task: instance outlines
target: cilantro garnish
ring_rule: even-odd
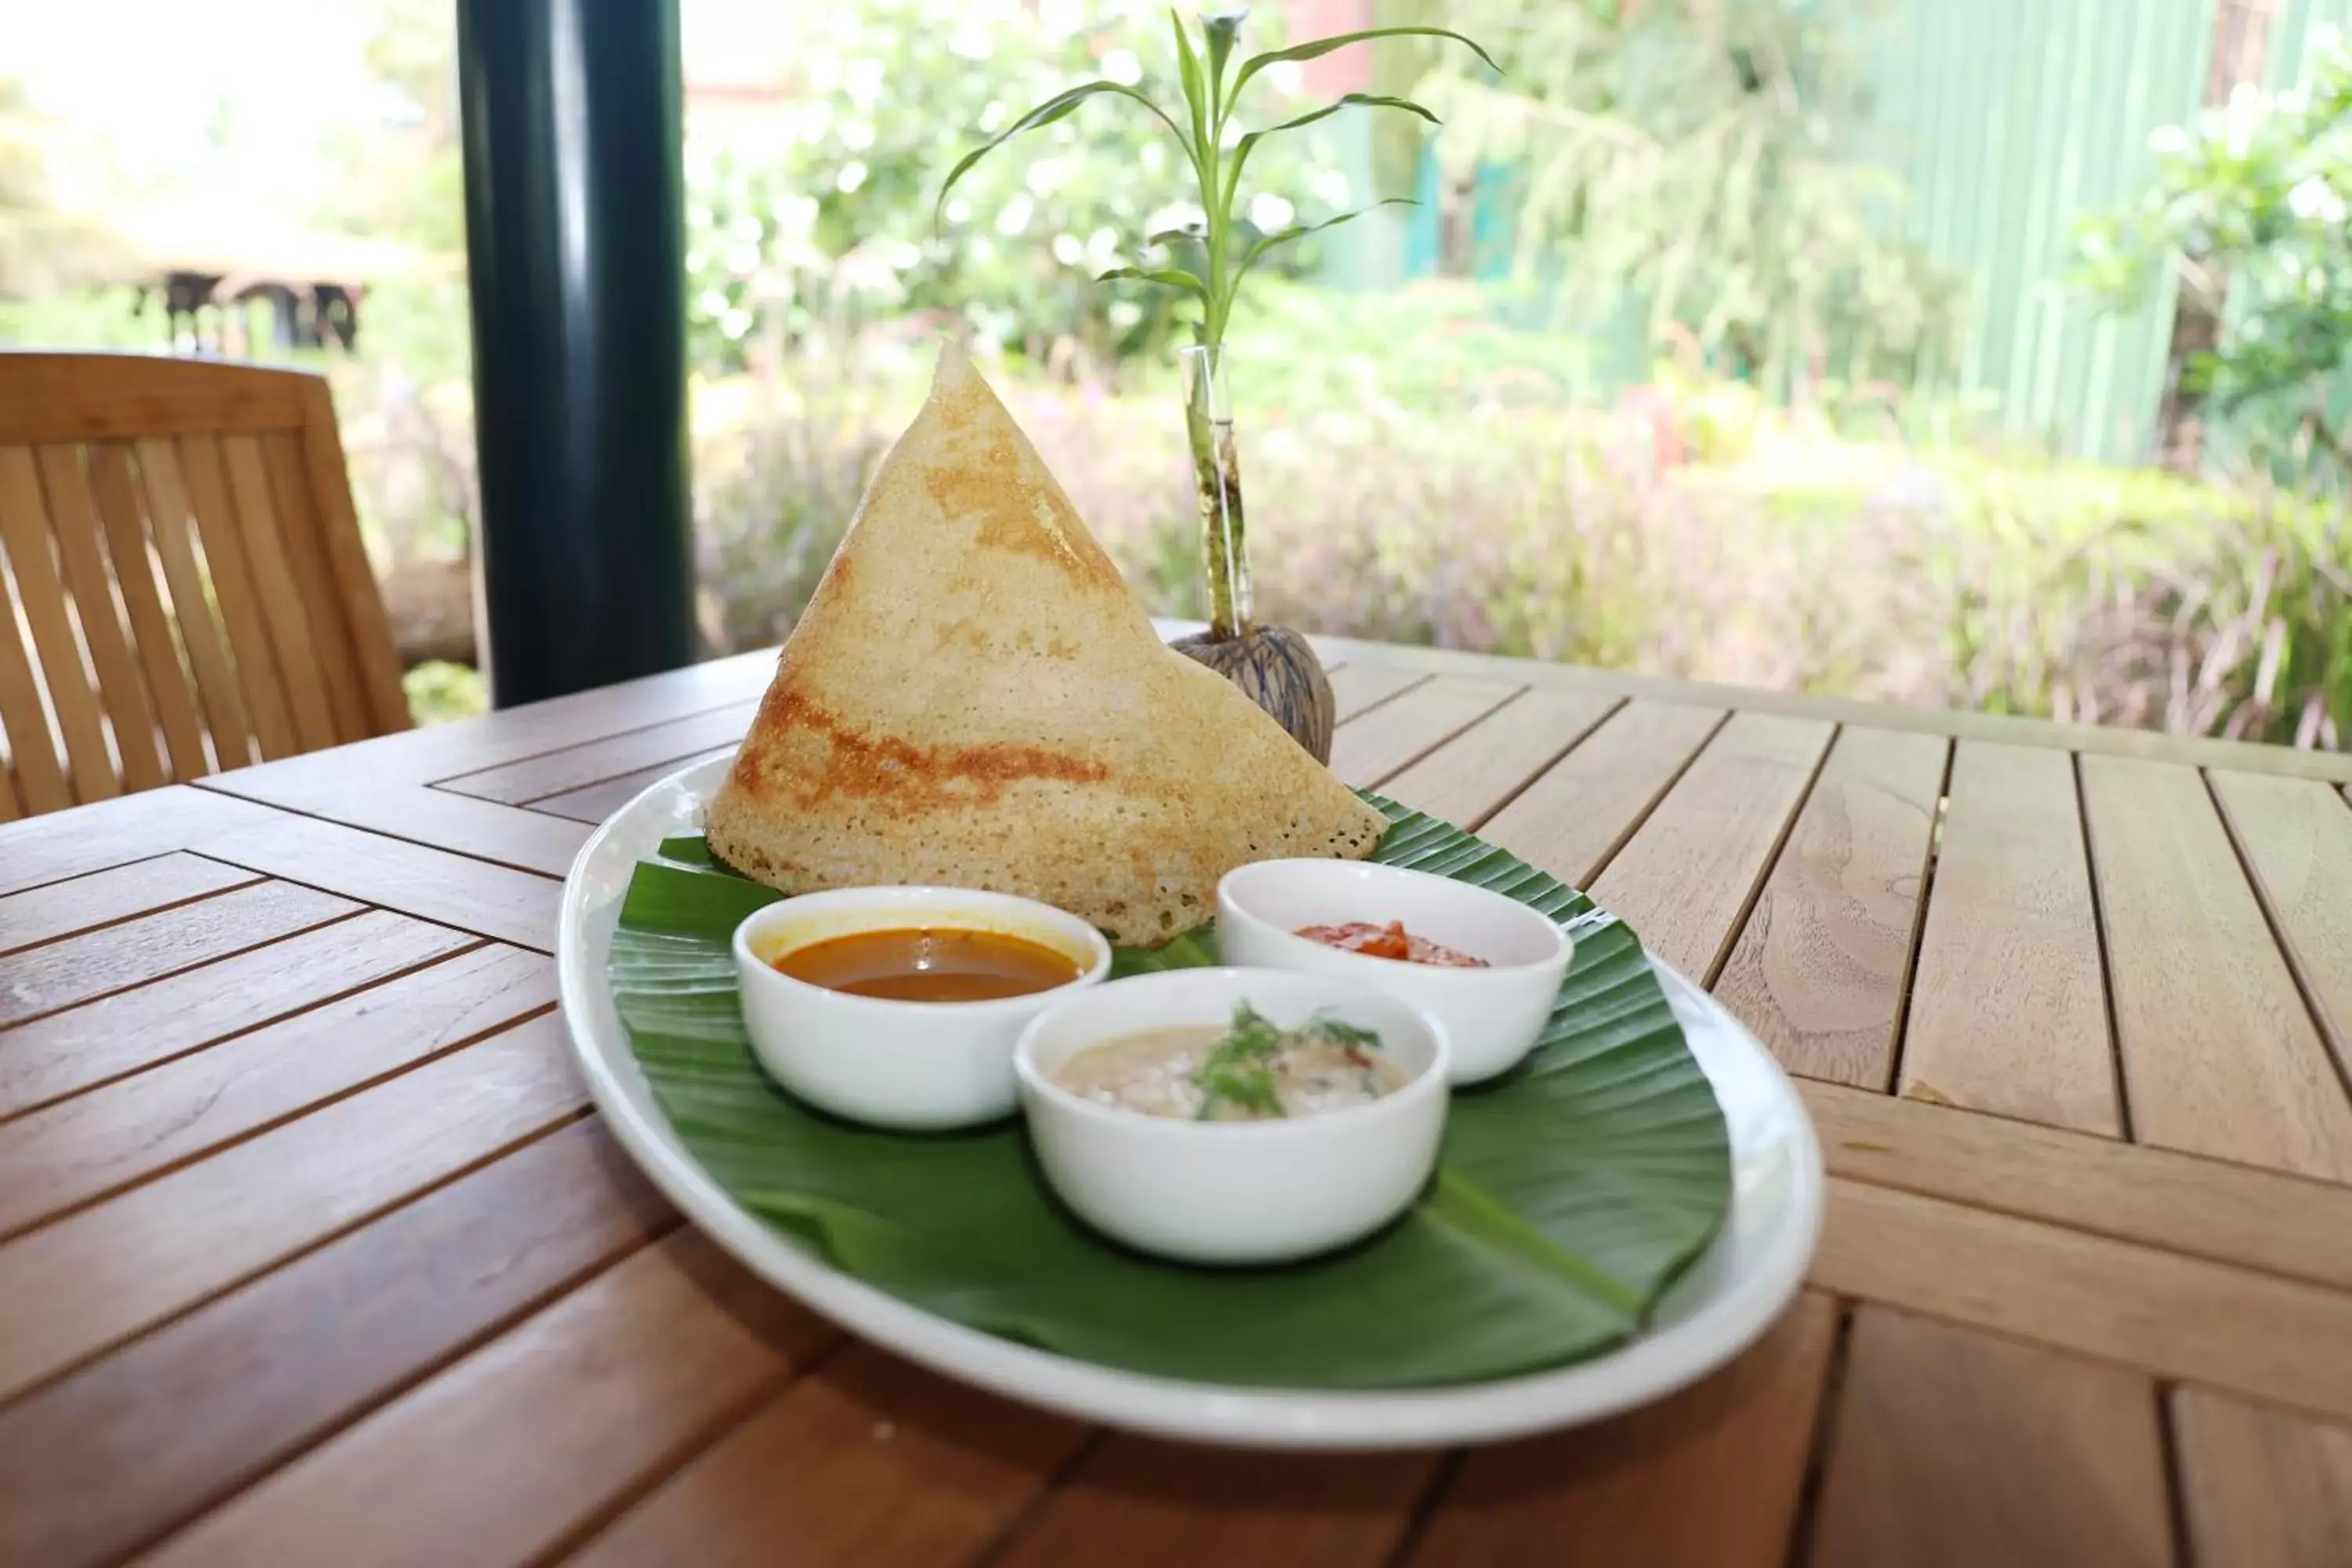
[[[1220,1102],[1260,1117],[1287,1117],[1275,1086],[1274,1061],[1285,1047],[1304,1041],[1319,1040],[1343,1047],[1352,1055],[1381,1049],[1375,1032],[1319,1016],[1297,1031],[1286,1033],[1261,1016],[1244,1000],[1236,1004],[1229,1031],[1212,1047],[1192,1074],[1192,1083],[1204,1092],[1197,1120],[1210,1120]]]

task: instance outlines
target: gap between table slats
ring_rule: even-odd
[[[0,1037],[0,1123],[117,1082],[369,988],[481,942],[478,937],[383,910],[367,910],[346,919],[262,943],[255,948],[16,1026]]]
[[[1470,1451],[1407,1559],[1417,1566],[1577,1561],[1614,1534],[1639,1541],[1647,1562],[1706,1563],[1710,1568],[1771,1568],[1784,1561],[1795,1533],[1824,1391],[1832,1382],[1838,1311],[1828,1297],[1808,1291],[1774,1330],[1724,1370],[1669,1399],[1597,1426]]]
[[[2092,891],[2074,770],[2063,753],[1963,741],[1955,747],[1947,812],[1905,1034],[1898,1092],[1918,1100],[2113,1134],[2122,1126]]]
[[[616,777],[640,774],[740,741],[756,713],[759,703],[747,700],[665,722],[601,737],[494,767],[434,781],[434,788],[510,806],[520,806],[605,783]]]
[[[562,884],[552,875],[522,870],[304,816],[278,812],[273,820],[204,840],[202,851],[215,859],[551,954]],[[444,795],[451,806],[477,805],[530,823],[531,815]]]
[[[1406,1502],[1406,1507],[1409,1507],[1409,1502],[1412,1501],[1407,1498],[1403,1501]],[[788,1399],[791,1399],[791,1396],[788,1396]],[[1505,786],[1507,787],[1507,785]]]
[[[1831,1174],[2241,1268],[2352,1291],[2352,1252],[2341,1241],[2352,1229],[2352,1186],[2021,1121],[1949,1109],[1827,1083],[1801,1083]]]
[[[2133,1136],[2138,1141],[2337,1180],[2352,1180],[2352,1104],[2199,773],[2194,768],[2090,756],[2081,765],[2085,807]]]
[[[2051,816],[2056,848],[2038,856],[2021,856],[2003,845],[1998,830],[2005,817],[1991,794],[2004,784],[2000,768],[2014,773],[2040,773],[2033,762],[2018,762],[2018,748],[1964,742],[1960,752],[1977,752],[1966,782],[1956,773],[1949,791],[1968,805],[1956,837],[1959,848],[1959,879],[1955,880],[1955,909],[1932,913],[1924,904],[1916,912],[1938,921],[1938,932],[1932,939],[1923,922],[1919,925],[1920,962],[1927,964],[1927,945],[1933,941],[1937,964],[1918,983],[1931,1005],[1948,999],[1958,1009],[1970,991],[1982,995],[1992,978],[2014,978],[2016,962],[1984,956],[1966,919],[1973,905],[1993,913],[2012,893],[2020,877],[2065,877],[2070,867],[2079,889],[2070,922],[2060,913],[2053,924],[2091,942],[2091,952],[2072,957],[2072,976],[2052,992],[2062,1016],[2080,1016],[2084,998],[2089,1008],[2077,1030],[2063,1031],[2060,1038],[2087,1041],[2081,1060],[2095,1104],[2100,1095],[2115,1106],[2115,1048],[2105,1016],[2105,978],[2095,921],[2087,928],[2081,920],[2088,903],[2088,858],[2082,841],[2082,818],[2089,813],[2074,805],[2074,773],[2063,757],[2055,760],[2055,790],[2049,790],[2057,807]],[[2084,1408],[2094,1438],[2090,1448],[2112,1455],[2127,1449],[2141,1456],[2131,1474],[2131,1513],[2140,1532],[2134,1538],[2139,1548],[2168,1552],[2166,1521],[2170,1513],[2164,1486],[2164,1463],[2152,1437],[2157,1384],[2138,1373],[2112,1370],[2052,1352],[2032,1352],[2021,1357],[2007,1353],[2003,1343],[1958,1330],[1911,1337],[1933,1348],[1916,1373],[1905,1367],[1890,1371],[1886,1356],[1871,1356],[1858,1373],[1858,1395],[1882,1408],[1903,1408],[1898,1400],[1891,1404],[1883,1384],[1891,1377],[1939,1377],[1942,1366],[1964,1366],[1986,1396],[1980,1419],[2029,1434],[2051,1396],[2071,1402],[2057,1408]],[[1984,1469],[1979,1458],[1968,1458],[1977,1471],[1963,1475],[1935,1458],[1939,1446],[1927,1445],[1925,1468],[1918,1467],[1923,1456],[1913,1443],[1911,1467],[1917,1471],[1916,1492],[1929,1502],[1937,1495],[1972,1495],[1995,1503],[2022,1486],[2032,1491],[2032,1467],[2020,1458],[2032,1452],[2032,1446],[2011,1446],[2004,1451],[2010,1461]],[[2287,1412],[2260,1411],[2263,1431],[2272,1443],[2291,1445],[2292,1470],[2309,1489],[2315,1474],[2331,1474],[2332,1444],[2344,1434]],[[2020,1548],[2036,1554],[2049,1554],[2049,1561],[2065,1561],[2083,1533],[2084,1515],[2078,1510],[2059,1510],[2032,1523]],[[1867,1543],[1867,1532],[1855,1536],[1858,1522],[1845,1515],[1852,1491],[1843,1488],[1830,1501],[1827,1528],[1820,1552],[1843,1555],[1856,1539]],[[1931,1034],[1919,1072],[1971,1063],[1971,1053],[1949,1037]],[[2308,1191],[2315,1198],[2315,1218],[2322,1235],[2333,1225],[2333,1213],[2319,1213],[2334,1192],[2319,1187]],[[2281,914],[2265,892],[2265,909],[2282,930],[2282,943],[2293,955],[2296,946],[2285,938],[2288,914]],[[2177,1172],[2193,1190],[2210,1180],[2214,1172],[2208,1167]],[[2262,1515],[2239,1501],[2233,1522],[2240,1533],[2247,1530],[2246,1522]],[[2336,932],[2323,925],[2311,945],[2332,953]],[[2030,1025],[2041,1010],[2030,994],[2018,1024]],[[2315,925],[2312,900],[2305,895],[2294,919]],[[1978,1069],[1977,1084],[1964,1084],[1968,1089],[2000,1079],[2000,1075]],[[2339,973],[2318,963],[2304,963],[2305,974]],[[1769,859],[1759,876],[1790,875],[1784,862],[1778,870]],[[2042,1062],[2030,1056],[2015,1062],[2020,1069],[2040,1069]],[[1909,1008],[1899,1008],[1910,1025],[1916,1025],[1916,998]],[[1769,920],[1769,900],[1757,897],[1757,913]],[[1865,1321],[1876,1321],[1884,1309],[1865,1306]],[[2144,1224],[2159,1230],[2165,1217],[2150,1213]],[[2262,1472],[2239,1461],[2237,1479]],[[2190,1473],[2182,1482],[2194,1490],[2200,1479]],[[1946,861],[1937,858],[1931,865],[1942,876]],[[2123,1444],[2127,1430],[2138,1434],[2134,1444]],[[1978,1037],[1983,1037],[1983,1020],[1966,1020],[1978,1027]],[[2269,1391],[2281,1397],[2287,1386],[2282,1383]],[[2272,858],[2284,864],[2289,857],[2272,850]],[[2257,1184],[2268,1179],[2249,1170],[2249,1178]],[[2222,1232],[2208,1232],[2212,1241],[2223,1241]],[[2074,1477],[2074,1480],[2095,1484],[2095,1477]],[[2043,1105],[2068,1105],[2063,1096]],[[1906,1063],[1906,1079],[1912,1080],[1912,1065]],[[1872,1327],[1872,1334],[1883,1339],[1886,1331]],[[2294,1265],[2294,1258],[2277,1258],[2274,1261]],[[1747,941],[1758,941],[1750,925]],[[2254,1201],[2277,1195],[2273,1189]],[[2106,1389],[2102,1394],[2091,1394],[2091,1389]],[[1923,1098],[1941,1098],[1929,1090]],[[1952,852],[1952,841],[1942,851]],[[2334,821],[2322,815],[2322,824]],[[2029,798],[2024,809],[2033,810]]]
[[[575,1121],[409,1200],[366,1224],[237,1288],[0,1411],[0,1559],[72,1568],[112,1561],[146,1544],[499,1334],[509,1327],[676,1226],[678,1218],[596,1123]]]
[[[604,1566],[690,1561],[714,1568],[785,1560],[806,1564],[968,1561],[1046,1505],[1050,1490],[1117,1437],[1090,1433],[1087,1426],[949,1380],[867,1345],[852,1342],[766,1398],[747,1418],[601,1521],[569,1561]],[[1122,1543],[1103,1541],[1109,1556],[1122,1555]]]
[[[1759,873],[1761,875],[1761,872]],[[1475,733],[1475,731],[1472,732]],[[1442,752],[1439,753],[1442,754]],[[1570,753],[1573,754],[1573,752]],[[1766,868],[1769,869],[1769,868]]]
[[[1392,1463],[1185,1452],[1162,1504],[1132,1495],[1134,1476],[1165,1468],[1153,1461],[1179,1452],[1141,1439],[1113,1436],[1040,1504],[991,1562],[1067,1561],[1070,1542],[1146,1562],[1180,1542],[1174,1562],[1195,1549],[1213,1549],[1221,1557],[1318,1562],[1380,1561],[1399,1539],[1430,1476],[1434,1457],[1407,1456],[1418,1482],[1402,1485]],[[701,1561],[726,1562],[774,1542],[788,1523],[813,1530],[821,1522],[775,1479],[821,1462],[830,1477],[843,1465],[868,1465],[844,1439],[824,1448],[824,1460],[777,1444],[807,1442],[797,1410],[826,1402],[832,1363],[779,1395],[775,1404],[633,1509],[585,1553],[593,1562],[641,1562],[677,1545],[667,1531],[705,1521],[722,1536],[696,1536],[692,1549]],[[1402,723],[1453,731],[1454,738],[1424,754],[1414,769],[1442,768],[1447,750],[1476,737],[1490,744],[1518,705],[1503,703],[1479,717],[1474,692],[1467,695],[1473,724],[1461,728],[1463,694],[1452,694],[1418,714],[1398,696],[1357,722],[1374,723],[1382,711],[1410,714]],[[921,1539],[934,1548],[943,1542],[894,1533],[903,1522],[893,1510],[863,1521],[849,1539],[868,1554]],[[1273,1495],[1315,1503],[1300,1514],[1277,1508],[1234,1511],[1210,1505],[1252,1479]],[[1601,716],[1588,710],[1566,719],[1575,729],[1532,742],[1538,764],[1553,760]],[[1474,820],[1492,807],[1473,793],[1448,804],[1451,814]],[[1507,774],[1488,781],[1494,805],[1519,793],[1520,780]],[[818,1542],[792,1537],[798,1560],[835,1560]],[[929,1489],[939,1479],[925,1469],[923,1489],[873,1489],[878,1499]],[[1015,1489],[1041,1487],[1040,1462]],[[830,1484],[812,1494],[838,1499],[845,1487]],[[904,1367],[898,1375],[930,1383],[929,1375]],[[778,1454],[801,1456],[783,1465]]]
[[[557,1550],[596,1521],[608,1503],[673,1470],[839,1341],[838,1331],[736,1265],[698,1231],[684,1227],[622,1259],[528,1319],[218,1506],[142,1560],[154,1564],[240,1563],[280,1559],[297,1547],[352,1564],[430,1560],[531,1561]]]
[[[485,723],[427,726],[379,736],[359,745],[295,758],[279,767],[205,780],[208,789],[265,805],[326,816],[352,794],[391,791],[410,799],[418,787],[641,729],[669,724],[688,716],[758,699],[774,668],[774,650],[761,650],[701,663],[502,712]]]
[[[2352,1293],[2015,1216],[1833,1176],[1830,1182],[1831,1213],[1811,1277],[1816,1284],[1843,1294],[2145,1370],[2155,1376],[2203,1384],[2345,1422],[2352,1414]]]
[[[1622,705],[1486,818],[1477,830],[1485,837],[1575,887],[1586,889],[1648,817],[1730,717],[1726,710],[1637,700]]]
[[[223,1150],[0,1247],[0,1405],[129,1341],[581,1113],[585,1100],[567,1058],[561,1018],[547,1012]]]
[[[1453,649],[1377,644],[1347,637],[1318,637],[1316,642],[1328,658],[1370,659],[1416,674],[1461,673],[1560,690],[1698,705],[1729,705],[1746,711],[2043,748],[2069,753],[2098,754],[2152,761],[2186,761],[2200,765],[2307,778],[2352,788],[2352,759],[2339,753],[1974,711],[1746,687]]]
[[[1525,688],[1454,677],[1436,677],[1405,689],[1369,711],[1354,713],[1336,730],[1330,763],[1333,772],[1351,786],[1374,787],[1482,721],[1507,722],[1508,705]]]
[[[2206,782],[2273,934],[2348,1089],[2352,1089],[2352,807],[2323,785],[2262,775],[2208,771]]]
[[[1949,745],[1933,738],[1901,732],[1849,729],[1840,734],[1744,922],[1714,990],[1792,1072],[1885,1090],[1893,1076],[1898,1030],[1916,952]]]
[[[171,785],[105,803],[103,833],[92,833],[89,819],[75,810],[51,812],[9,829],[6,856],[0,859],[0,897],[26,891],[200,844],[214,837],[269,821],[295,820],[278,811],[226,793],[181,785]]]
[[[1426,673],[1405,670],[1377,663],[1353,662],[1326,669],[1334,692],[1336,722],[1344,723],[1431,678]]]
[[[256,873],[218,864],[183,851],[170,852],[24,892],[0,895],[0,957],[221,892],[258,879]]]
[[[1997,1563],[2007,1568],[2073,1568],[2090,1562],[2119,1568],[2171,1568],[2170,1509],[2154,1394],[2144,1375],[1867,1305],[1855,1312],[1844,1393],[1829,1450],[1807,1560],[1811,1568],[1969,1568]]]
[[[1475,832],[1566,756],[1623,705],[1616,700],[1530,689],[1382,783],[1383,791],[1398,800]]]
[[[485,942],[449,954],[365,990],[156,1066],[129,1080],[0,1123],[0,1243],[157,1179],[554,1007],[554,978],[542,956]]]
[[[561,881],[589,836],[589,826],[521,807],[505,806],[453,793],[415,785],[375,786],[355,782],[351,791],[331,801],[299,801],[277,806],[289,821],[313,824],[318,829],[389,843],[419,855],[482,862],[490,871],[519,871]]]
[[[736,748],[731,744],[706,752],[671,759],[644,769],[540,798],[530,804],[530,811],[560,817],[594,826],[627,805],[637,794],[688,766],[731,754]]]
[[[2023,749],[1962,741],[1955,755],[1951,799],[1905,1035],[1902,1082],[1907,1093],[2113,1133],[2125,1124],[2114,1075],[2124,1030],[2109,1035],[2105,966],[2118,956],[2092,899],[2084,824],[2095,838],[2101,814],[2086,786],[2078,807],[2074,768]],[[1866,1560],[1887,1544],[1876,1531],[1892,1512],[2009,1519],[2022,1533],[2003,1542],[2004,1560],[2069,1562],[2086,1528],[2078,1510],[2016,1506],[2070,1466],[2067,1453],[2032,1458],[2053,1397],[2073,1401],[2092,1423],[2082,1454],[2147,1453],[2158,1385],[2144,1374],[1989,1352],[1943,1334],[1908,1335],[1916,1366],[1877,1354],[1858,1361],[1845,1401],[1877,1409],[1895,1425],[1864,1452],[1898,1468],[1871,1487],[1832,1487],[1825,1497],[1824,1561]],[[1934,1442],[1932,1412],[1916,1430],[1901,1423],[1906,1387],[1914,1404],[1951,1375],[1979,1394],[1977,1417],[2016,1440],[1980,1443],[1972,1456]],[[2129,1509],[2140,1551],[2169,1553],[2161,1451],[2153,1462],[2159,1485],[2138,1484]],[[1965,1562],[1983,1542],[1969,1531],[1945,1531],[1936,1552],[1906,1561]],[[2297,1416],[2271,1414],[2310,1444],[2325,1442],[2326,1430]],[[2098,1496],[2099,1476],[2075,1474],[2062,1497]],[[2013,929],[2020,915],[2042,912],[2043,938]],[[1966,1167],[1973,1176],[2014,1174],[1987,1157]],[[2192,1191],[2212,1183],[2210,1168],[2178,1172]],[[1949,1256],[1921,1257],[1921,1275],[1953,1268]],[[2058,1207],[2079,1193],[2042,1192],[2034,1199]],[[1874,1326],[1885,1309],[1865,1307],[1858,1321]],[[2160,1229],[2168,1216],[2150,1212],[2145,1226]],[[2192,1492],[2200,1482],[2192,1469],[2179,1484]],[[2122,862],[2104,880],[2133,869]]]
[[[20,1025],[359,911],[359,903],[289,882],[256,880],[187,902],[0,958],[0,1028]]]
[[[757,702],[745,702],[586,742],[486,769],[432,781],[432,789],[591,824],[600,821],[646,785],[703,757],[718,754],[738,739],[756,711]],[[1425,681],[1418,678],[1400,682],[1372,678],[1353,685],[1342,682],[1341,748],[1357,747],[1373,777],[1355,778],[1344,758],[1334,758],[1352,782],[1373,782],[1443,743],[1509,699],[1515,689],[1454,680]],[[415,809],[406,804],[389,810],[399,825],[369,823],[381,830],[417,834]],[[533,858],[527,868],[560,872],[577,845],[567,842],[556,858]],[[501,841],[498,852],[515,863],[515,847]],[[512,836],[502,821],[493,835],[502,841]]]

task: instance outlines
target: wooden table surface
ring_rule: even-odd
[[[745,1275],[656,1197],[601,1128],[569,1063],[551,971],[559,879],[593,824],[648,782],[737,739],[768,674],[763,654],[0,828],[0,1563],[1433,1563],[2345,1567],[2352,1554],[2352,760],[1719,689],[1334,641],[1340,774],[1478,830],[1617,910],[1660,955],[1713,988],[1801,1077],[1831,1169],[1828,1223],[1809,1289],[1778,1328],[1730,1368],[1676,1398],[1593,1429],[1460,1453],[1265,1457],[1109,1434],[961,1387],[855,1342]]]

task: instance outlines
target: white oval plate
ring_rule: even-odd
[[[1557,1370],[1473,1384],[1384,1392],[1257,1388],[1190,1383],[1124,1372],[1028,1347],[943,1319],[847,1276],[736,1204],[696,1162],[661,1113],[639,1071],[604,978],[620,902],[636,864],[667,837],[699,831],[704,801],[724,775],[728,757],[705,760],[648,788],[596,830],[574,863],[563,892],[558,951],[562,1004],[583,1074],[613,1133],[686,1215],[755,1273],[853,1332],[940,1373],[1019,1400],[1115,1426],[1184,1438],[1262,1447],[1379,1449],[1495,1440],[1592,1421],[1673,1393],[1729,1360],[1769,1327],[1801,1284],[1821,1226],[1823,1184],[1818,1142],[1798,1096],[1772,1058],[1718,1003],[1672,970],[1652,960],[1692,1050],[1717,1095],[1728,1124],[1734,1192],[1723,1230],[1661,1304],[1651,1327],[1618,1351]]]

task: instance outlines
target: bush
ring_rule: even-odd
[[[2250,457],[2290,475],[2342,488],[2352,479],[2352,432],[2345,427],[2347,356],[2352,350],[2352,44],[2324,28],[2314,36],[2310,85],[2268,95],[2241,85],[2225,105],[2205,110],[2194,123],[2156,132],[2158,180],[2132,206],[2084,225],[2078,237],[2084,279],[2113,301],[2132,309],[2163,279],[2177,279],[2184,300],[2226,323],[2220,348],[2194,355],[2184,373],[2190,389],[2209,393]]]
[[[2306,504],[2142,472],[1957,456],[1934,464],[1789,421],[1700,383],[1610,411],[1486,403],[1440,417],[1378,395],[1303,410],[1252,390],[1250,368],[1236,367],[1259,616],[1313,630],[1760,686],[2334,747],[2352,732],[2352,582],[2341,567],[2344,522]],[[878,458],[919,396],[919,364],[853,389],[792,402],[740,441],[747,466],[706,522],[707,591],[730,647],[773,641],[798,613]],[[1011,379],[997,384],[1074,501],[1155,614],[1201,616],[1201,572],[1180,408],[1174,400]]]
[[[718,649],[732,651],[773,644],[787,635],[837,546],[881,457],[911,410],[897,389],[910,384],[902,374],[879,378],[856,360],[811,359],[789,382],[703,389],[697,399],[697,540],[700,621],[705,638]]]
[[[404,672],[403,684],[412,716],[418,725],[425,726],[478,715],[488,709],[487,683],[481,673],[470,666],[445,661],[425,661]]]
[[[1093,374],[1165,342],[1171,320],[1166,291],[1143,283],[1095,283],[1197,196],[1172,136],[1131,102],[1097,103],[1033,132],[968,174],[934,225],[934,203],[955,160],[1052,93],[1092,77],[1126,80],[1162,102],[1181,102],[1166,10],[1130,0],[1090,6],[1019,0],[870,0],[857,6],[802,6],[799,90],[789,108],[688,142],[688,304],[698,364],[718,374],[779,358],[817,338],[840,345],[872,323],[959,319],[969,332],[1042,364]],[[1323,216],[1347,203],[1347,184],[1305,139],[1276,138],[1253,156],[1243,196]],[[1265,110],[1282,107],[1277,71],[1250,91]],[[1296,269],[1313,258],[1284,253],[1268,270]]]
[[[1979,479],[1969,529],[1949,542],[1941,566],[1954,585],[1950,606],[1955,700],[1969,706],[2192,734],[2341,749],[2352,732],[2352,583],[2343,511],[2252,485],[2232,493],[2155,475],[2091,472],[2050,477],[2028,493],[2011,475]]]

